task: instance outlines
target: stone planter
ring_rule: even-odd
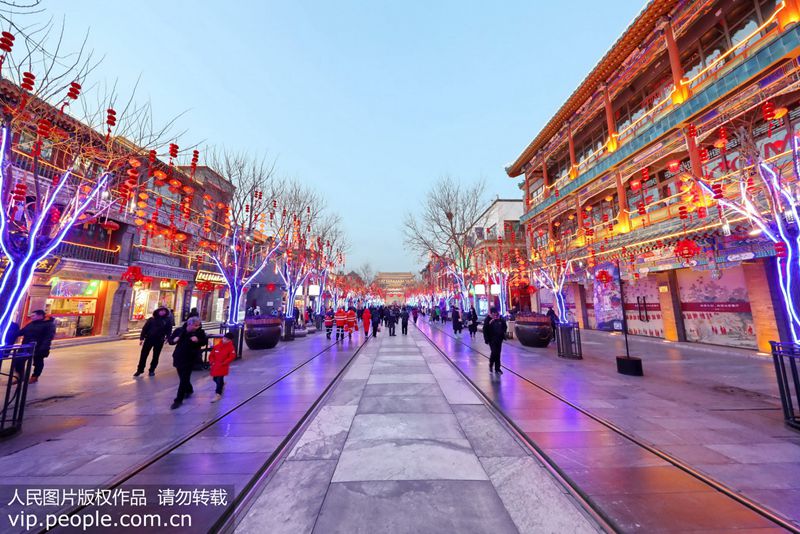
[[[543,315],[537,314],[538,315],[517,316],[514,328],[515,335],[522,345],[532,347],[542,348],[547,347],[552,338],[552,327],[549,318]]]
[[[281,319],[278,317],[259,317],[245,319],[245,325],[244,340],[249,349],[254,350],[259,350],[273,348],[278,344],[281,336]]]

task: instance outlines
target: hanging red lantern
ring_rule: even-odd
[[[705,147],[701,147],[698,152],[699,157],[701,162],[703,163],[707,162],[709,158],[709,154],[707,149]]]
[[[693,139],[697,137],[697,131],[696,127],[692,124],[689,124],[687,128],[687,135],[691,138]]]
[[[788,251],[786,243],[782,241],[777,241],[779,242],[774,243],[774,248],[776,257],[781,258],[786,258],[788,255]]]
[[[682,205],[679,208],[679,218],[683,220],[687,219],[688,217],[688,210],[686,206]]]
[[[23,72],[20,87],[28,92],[32,92],[34,88],[36,76],[29,72]]]
[[[678,241],[673,251],[676,257],[683,259],[686,262],[701,252],[701,248],[694,240],[686,238]]]
[[[186,287],[188,284],[189,283],[185,280],[178,280],[176,283],[177,286],[182,287]]]
[[[15,36],[9,32],[3,31],[0,35],[0,49],[5,53],[3,57],[4,60],[5,54],[11,53],[15,40]]]
[[[768,136],[771,137],[772,133],[772,122],[775,118],[775,106],[773,102],[767,100],[762,106],[762,111],[764,120],[768,123]]]
[[[613,281],[612,275],[606,270],[601,270],[597,272],[595,277],[598,282],[603,284],[607,284]]]
[[[667,166],[669,171],[674,174],[678,172],[680,168],[680,161],[678,160],[672,160],[668,162]]]

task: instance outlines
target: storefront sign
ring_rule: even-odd
[[[212,272],[203,270],[199,270],[195,278],[195,282],[210,282],[216,284],[226,284],[225,279],[220,273],[216,272]]]
[[[171,268],[158,265],[143,263],[138,263],[138,266],[144,276],[148,276],[154,278],[162,278],[184,280],[192,280],[196,274],[193,271],[186,269]]]
[[[751,307],[749,302],[732,302],[681,302],[681,311],[686,312],[726,313],[751,313]]]
[[[162,290],[175,290],[175,284],[172,280],[166,279],[161,279],[159,282],[159,289]]]
[[[726,260],[732,262],[743,261],[752,259],[755,257],[755,253],[751,252],[744,252],[740,253],[731,254],[726,257]]]
[[[60,261],[60,257],[49,257],[40,261],[35,268],[35,272],[38,274],[51,274],[55,270],[58,265]],[[8,264],[8,257],[4,256],[0,258],[0,273],[4,270]]]

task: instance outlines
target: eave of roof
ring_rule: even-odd
[[[513,178],[522,174],[522,168],[548,140],[554,136],[583,104],[591,97],[601,84],[605,83],[647,36],[654,31],[660,19],[671,12],[680,0],[651,0],[633,21],[557,112],[534,139],[512,164],[505,169],[508,176]]]

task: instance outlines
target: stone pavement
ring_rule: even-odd
[[[598,527],[570,495],[500,422],[460,376],[416,329],[410,328],[410,335],[391,338],[383,333],[376,339],[370,340],[254,502],[238,527],[236,532],[303,533],[346,533],[491,532],[598,532]]]
[[[616,374],[614,356],[625,353],[621,336],[583,331],[583,361],[558,359],[554,347],[539,349],[523,347],[515,340],[503,344],[503,366],[599,418],[612,424],[646,444],[664,452],[743,495],[800,525],[800,435],[783,425],[771,358],[740,350],[682,343],[664,343],[659,340],[631,336],[631,353],[643,356],[645,377],[630,377]],[[597,491],[600,499],[624,518],[635,500],[630,493],[672,492],[690,490],[690,480],[678,484],[672,475],[664,476],[669,464],[651,456],[619,454],[631,442],[542,390],[515,378],[509,371],[504,374],[502,383],[490,382],[478,371],[479,386],[561,467],[572,472],[574,480],[588,491]],[[488,350],[481,337],[472,342],[467,334],[455,339],[450,328],[421,326],[468,375],[486,365]],[[630,468],[627,484],[620,480],[615,465]],[[644,478],[645,471],[651,475],[634,484],[633,472]],[[668,512],[667,500],[662,498],[662,511]],[[595,458],[604,450],[608,453],[603,460]],[[692,507],[682,506],[684,513]]]
[[[244,358],[233,363],[222,401],[212,404],[214,386],[207,371],[195,371],[192,378],[196,393],[175,411],[169,408],[177,387],[177,375],[172,367],[171,348],[165,347],[155,377],[132,378],[138,359],[139,347],[137,341],[119,341],[54,350],[48,359],[41,380],[29,386],[23,431],[0,442],[0,484],[9,487],[20,485],[102,485],[137,466],[209,421],[220,416],[331,344],[320,334],[262,351],[244,351]],[[258,457],[266,459],[264,452],[282,439],[352,354],[359,342],[355,340],[337,346],[304,367],[303,372],[292,374],[257,400],[262,415],[247,417],[239,411],[237,421],[216,425],[181,448],[184,460],[197,459],[191,453],[212,451],[217,436],[225,437],[224,448],[233,453],[258,452]],[[188,475],[201,474],[196,462],[191,470],[172,470],[171,481],[190,483]],[[264,418],[275,411],[285,415],[265,425]],[[305,404],[289,410],[286,406],[297,401]]]

